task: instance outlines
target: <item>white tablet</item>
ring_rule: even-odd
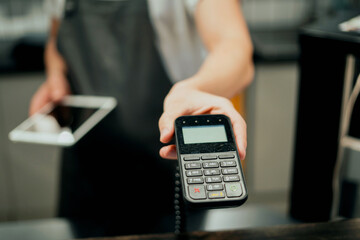
[[[56,104],[50,103],[43,108],[37,113],[28,118],[17,127],[9,133],[10,140],[17,142],[23,142],[45,144],[63,146],[70,146],[74,144],[86,134],[91,129],[105,117],[117,104],[115,99],[111,97],[88,96],[78,95],[73,95],[65,97],[61,102]]]

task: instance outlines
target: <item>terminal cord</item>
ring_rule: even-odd
[[[175,229],[174,233],[177,235],[186,231],[185,210],[184,202],[181,187],[181,183],[179,170],[179,166],[176,167],[175,176],[175,195],[174,200],[175,220]]]

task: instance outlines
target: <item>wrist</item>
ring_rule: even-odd
[[[65,61],[58,51],[56,47],[56,44],[54,40],[50,40],[47,45],[44,58],[45,58],[45,63],[46,71],[47,75],[61,75],[65,76],[67,71],[67,67]]]
[[[188,78],[178,82],[174,84],[174,88],[179,89],[196,90],[200,91],[202,90],[199,84],[198,84],[196,76],[195,76]]]
[[[65,77],[67,72],[67,69],[65,65],[60,62],[58,62],[52,61],[51,63],[47,64],[46,65],[46,74],[49,76],[58,76]]]

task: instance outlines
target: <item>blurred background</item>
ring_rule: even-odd
[[[278,220],[273,223],[286,222],[289,216],[289,207],[293,169],[296,116],[299,85],[299,62],[300,50],[298,38],[299,29],[308,24],[333,15],[338,11],[360,8],[360,1],[342,0],[242,0],[243,11],[249,27],[255,48],[254,56],[256,71],[254,81],[245,94],[245,116],[248,126],[248,151],[245,164],[245,170],[249,193],[249,200],[242,208],[246,209],[252,206],[261,206],[277,214]],[[49,22],[43,7],[43,0],[0,0],[0,223],[14,222],[28,220],[49,219],[54,217],[57,204],[58,173],[60,148],[55,147],[9,142],[8,133],[27,117],[29,102],[33,93],[44,80],[43,53]],[[360,182],[360,161],[353,161],[352,174],[354,182]],[[352,159],[360,159],[360,154],[355,151],[346,156]],[[241,222],[238,227],[247,227],[251,223]],[[355,214],[360,215],[360,208],[353,208]],[[214,229],[222,227],[213,223],[209,223]]]

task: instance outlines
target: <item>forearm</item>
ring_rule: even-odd
[[[59,24],[59,20],[53,19],[51,23],[50,31],[47,43],[45,49],[44,58],[46,73],[46,81],[42,84],[34,95],[31,101],[30,105],[29,114],[31,115],[35,113],[44,106],[50,102],[56,102],[61,100],[65,96],[71,93],[71,91],[66,79],[65,75],[66,71],[66,65],[64,60],[58,52],[56,45],[56,41]]]
[[[66,64],[64,60],[60,54],[57,49],[57,36],[60,23],[58,19],[53,19],[52,18],[50,31],[47,43],[45,48],[44,59],[46,71],[47,75],[58,74],[65,74],[66,72]]]
[[[194,76],[184,81],[180,85],[187,85],[203,91],[228,98],[232,97],[240,92],[252,81],[254,70],[252,58],[253,52],[253,48],[249,33],[238,0],[228,0],[224,1],[212,0],[206,0],[198,3],[195,13],[195,20],[197,29],[202,40],[208,51],[208,56],[199,70]]]
[[[46,73],[46,80],[44,84],[48,97],[48,101],[56,102],[61,100],[65,96],[71,93],[71,89],[66,77],[67,73],[67,65],[65,61],[61,55],[58,51],[57,46],[57,40],[58,30],[61,22],[57,19],[52,19],[50,31],[47,44],[45,49],[44,58]]]
[[[247,43],[242,44],[241,40],[237,39],[228,39],[216,45],[209,53],[203,64],[197,73],[192,77],[183,81],[183,84],[194,87],[199,90],[228,98],[232,97],[244,90],[251,82],[253,78],[254,70],[252,58],[252,48],[251,44]]]

